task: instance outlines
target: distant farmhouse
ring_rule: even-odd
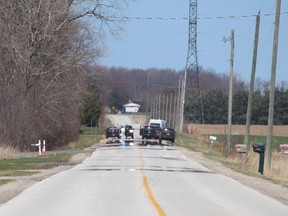
[[[133,101],[129,100],[129,103],[123,105],[124,109],[125,112],[130,113],[134,113],[138,112],[138,111],[140,107],[140,105],[132,102]]]

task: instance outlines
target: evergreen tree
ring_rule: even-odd
[[[102,100],[101,93],[99,89],[96,88],[98,87],[93,86],[89,86],[88,89],[88,91],[90,94],[86,100],[83,111],[82,112],[83,117],[81,118],[83,119],[82,121],[85,125],[89,125],[92,127],[98,126],[97,125],[101,114]]]

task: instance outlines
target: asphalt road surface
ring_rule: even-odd
[[[55,175],[35,184],[15,198],[0,207],[0,216],[7,216],[107,216],[161,216],[165,215],[178,216],[197,216],[214,215],[229,216],[233,215],[250,216],[269,216],[273,215],[282,216],[288,216],[288,206],[285,205],[241,184],[233,179],[211,172],[206,168],[190,159],[188,159],[176,148],[169,146],[161,146],[153,144],[141,145],[134,143],[127,145],[120,143],[113,145],[105,145],[97,149],[91,156],[78,165],[71,169]]]

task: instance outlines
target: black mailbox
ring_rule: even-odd
[[[264,163],[265,149],[265,144],[259,143],[254,143],[253,145],[252,143],[253,150],[254,152],[259,153],[260,158],[259,159],[259,165],[258,172],[262,174],[263,174],[264,167]]]
[[[261,143],[254,143],[253,146],[253,151],[259,153],[264,153],[265,151],[265,145]]]

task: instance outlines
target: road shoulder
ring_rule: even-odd
[[[205,157],[202,153],[190,151],[186,149],[177,147],[186,157],[197,162],[201,164],[210,170],[218,174],[224,175],[233,179],[250,188],[254,189],[263,194],[279,201],[285,204],[286,205],[288,205],[288,188],[282,186],[277,184],[275,184],[269,181],[259,177],[260,178],[245,175],[241,173],[236,172],[225,166],[220,162],[209,159]]]

